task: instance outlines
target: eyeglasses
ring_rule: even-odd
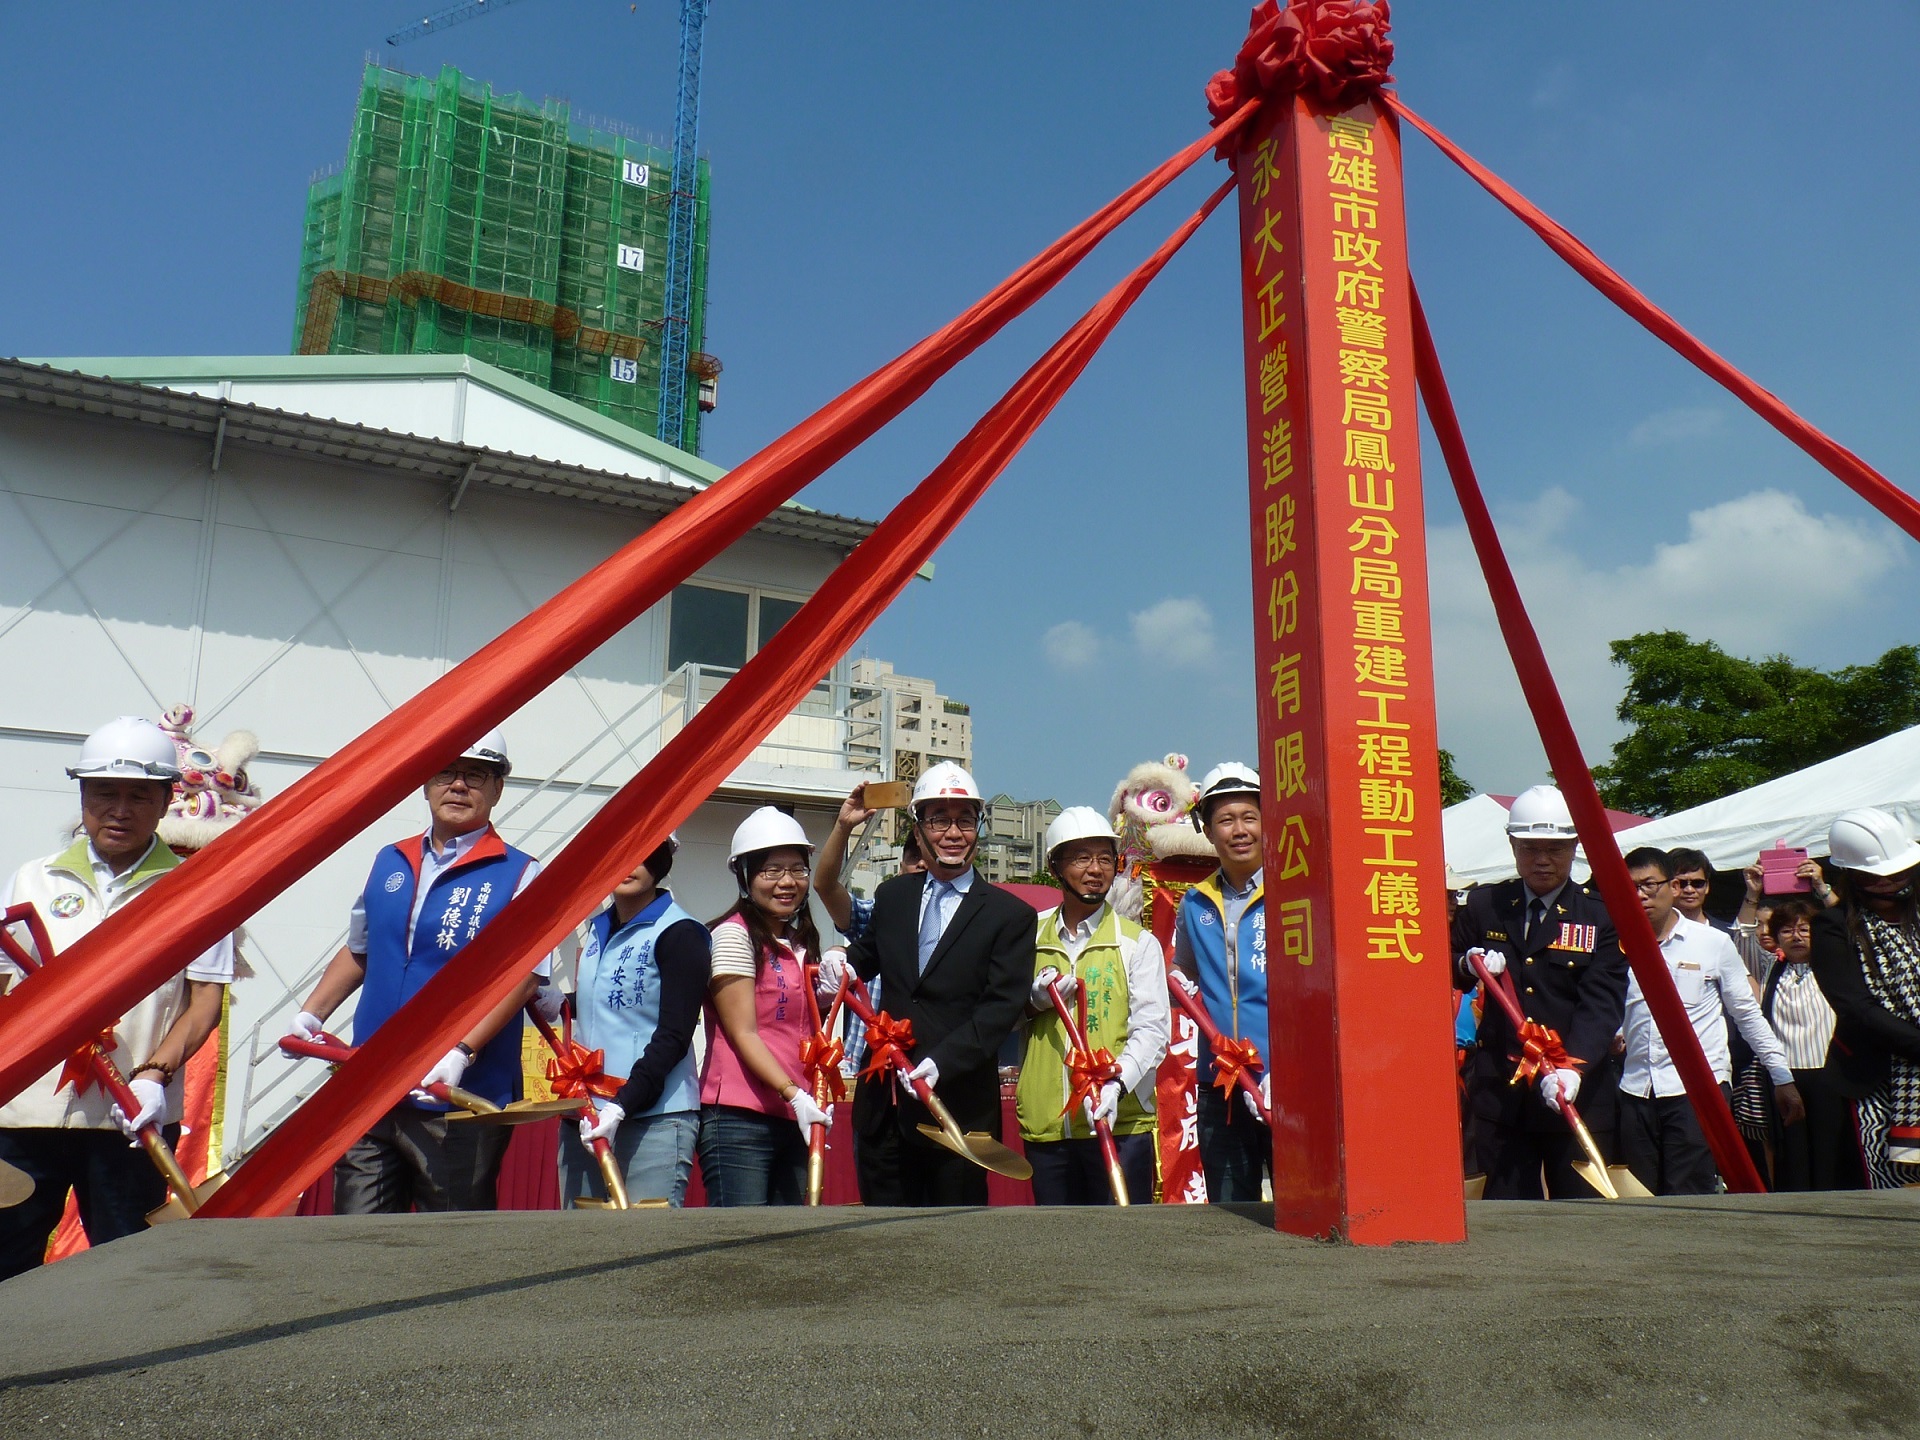
[[[1704,878],[1693,879],[1675,878],[1669,882],[1677,889],[1694,890],[1706,890],[1710,888],[1710,882]]]
[[[767,866],[754,871],[755,878],[774,881],[786,878],[806,880],[810,873],[810,867],[806,865],[788,866]]]
[[[1787,927],[1774,927],[1773,933],[1776,939],[1783,939],[1790,936],[1810,938],[1810,925],[1805,921],[1801,921]]]
[[[1649,879],[1635,882],[1636,890],[1643,895],[1652,895],[1667,887],[1671,882],[1660,879]]]
[[[925,817],[918,822],[931,834],[936,835],[950,832],[969,833],[977,833],[979,826],[978,820],[974,818],[961,818],[953,819],[938,817]]]
[[[479,789],[496,776],[495,772],[488,768],[479,766],[465,767],[450,767],[435,774],[430,783],[438,788],[448,788],[457,780],[473,791]]]

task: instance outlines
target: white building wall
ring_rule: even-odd
[[[117,714],[157,715],[177,701],[194,704],[202,744],[241,727],[256,732],[264,749],[251,771],[269,798],[641,531],[643,519],[613,509],[471,487],[452,514],[443,485],[253,448],[228,446],[216,474],[205,441],[105,419],[0,409],[0,864],[9,868],[56,849],[78,819],[76,790],[64,775],[80,736]],[[503,834],[537,854],[550,854],[657,749],[666,640],[664,605],[637,619],[504,725],[517,770],[501,807]],[[261,1126],[325,1076],[317,1065],[291,1070],[271,1048],[316,969],[342,940],[347,911],[380,845],[425,826],[424,801],[406,801],[263,908],[248,927],[256,978],[234,988],[227,1150],[257,1141]],[[815,756],[768,747],[735,775],[756,797],[709,802],[684,828],[674,888],[697,916],[717,915],[733,896],[724,861],[731,830],[761,796],[796,801],[808,829],[823,836],[854,775]],[[753,535],[720,556],[703,575],[809,595],[841,556],[829,546]],[[817,724],[790,720],[811,743]]]

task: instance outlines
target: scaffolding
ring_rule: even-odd
[[[468,354],[649,434],[657,434],[670,155],[642,141],[572,120],[567,103],[550,99],[537,106],[446,69],[424,78],[370,64],[365,72],[345,165],[309,187],[292,347],[300,354]],[[709,178],[703,161],[699,172],[692,348],[704,345]],[[697,450],[699,406],[690,402],[683,426],[686,448]],[[688,369],[704,380],[718,374],[718,362],[698,353]]]

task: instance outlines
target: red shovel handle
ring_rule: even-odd
[[[1193,1022],[1210,1049],[1217,1054],[1223,1047],[1225,1037],[1211,1017],[1199,995],[1188,990],[1184,975],[1168,962],[1168,989],[1172,1004]],[[1266,1123],[1271,1124],[1270,1107],[1261,1094],[1251,1072],[1259,1067],[1257,1062],[1249,1067],[1241,1067],[1235,1071],[1235,1085],[1251,1098]]]

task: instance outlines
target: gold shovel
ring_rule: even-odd
[[[1033,1172],[1030,1163],[1019,1153],[983,1132],[962,1132],[950,1111],[923,1079],[912,1084],[913,1092],[933,1114],[939,1125],[919,1124],[917,1128],[923,1135],[988,1170],[1014,1180],[1030,1180]]]
[[[9,1163],[0,1161],[0,1209],[10,1208],[25,1202],[33,1193],[36,1187],[33,1178],[24,1171]]]

